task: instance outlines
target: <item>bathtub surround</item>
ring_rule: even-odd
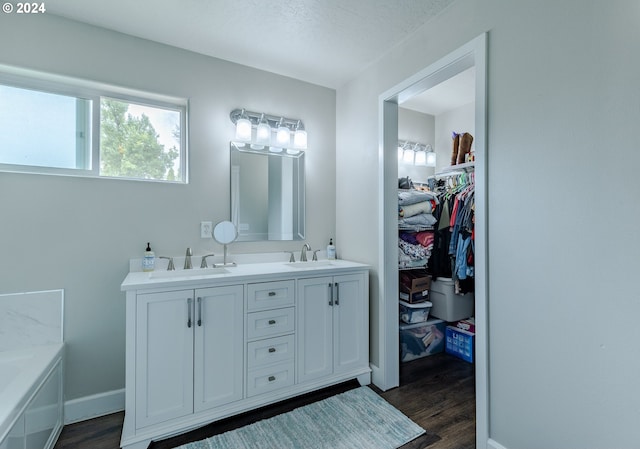
[[[0,295],[0,448],[26,447],[32,449],[49,449],[54,446],[63,426],[63,318],[64,290],[53,290],[40,292],[18,293]]]
[[[63,341],[63,331],[62,331],[64,290],[52,290],[50,291],[6,294],[0,295],[0,351],[4,351],[36,345],[59,343]]]

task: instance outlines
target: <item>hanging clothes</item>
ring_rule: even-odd
[[[462,294],[474,291],[474,230],[475,190],[473,174],[464,174],[446,176],[437,182],[437,188],[440,204],[434,212],[437,222],[434,238],[434,247],[428,264],[431,276],[435,279],[439,277],[452,278],[455,282],[455,293]]]

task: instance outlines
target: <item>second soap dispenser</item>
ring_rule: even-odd
[[[331,260],[335,260],[336,258],[336,248],[333,243],[331,238],[329,244],[327,247],[327,259]]]

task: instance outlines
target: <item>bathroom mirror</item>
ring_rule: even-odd
[[[305,240],[305,187],[304,152],[289,154],[284,150],[279,153],[270,152],[267,147],[263,149],[252,149],[248,144],[243,146],[232,141],[230,146],[231,156],[231,219],[238,232],[237,241],[296,240]]]
[[[216,242],[223,245],[224,249],[223,262],[222,264],[218,263],[214,264],[214,268],[232,266],[236,266],[235,262],[227,262],[227,245],[235,241],[238,235],[236,226],[231,221],[222,221],[215,225],[213,232],[213,237]]]
[[[236,226],[232,222],[228,221],[222,221],[217,224],[214,228],[213,233],[213,237],[217,243],[224,244],[224,245],[229,244],[235,241],[237,237],[237,233]]]

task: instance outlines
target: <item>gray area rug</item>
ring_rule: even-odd
[[[423,434],[424,430],[370,389],[366,387],[360,387],[329,398],[259,422],[196,442],[181,446],[177,449],[376,449],[395,449]]]

